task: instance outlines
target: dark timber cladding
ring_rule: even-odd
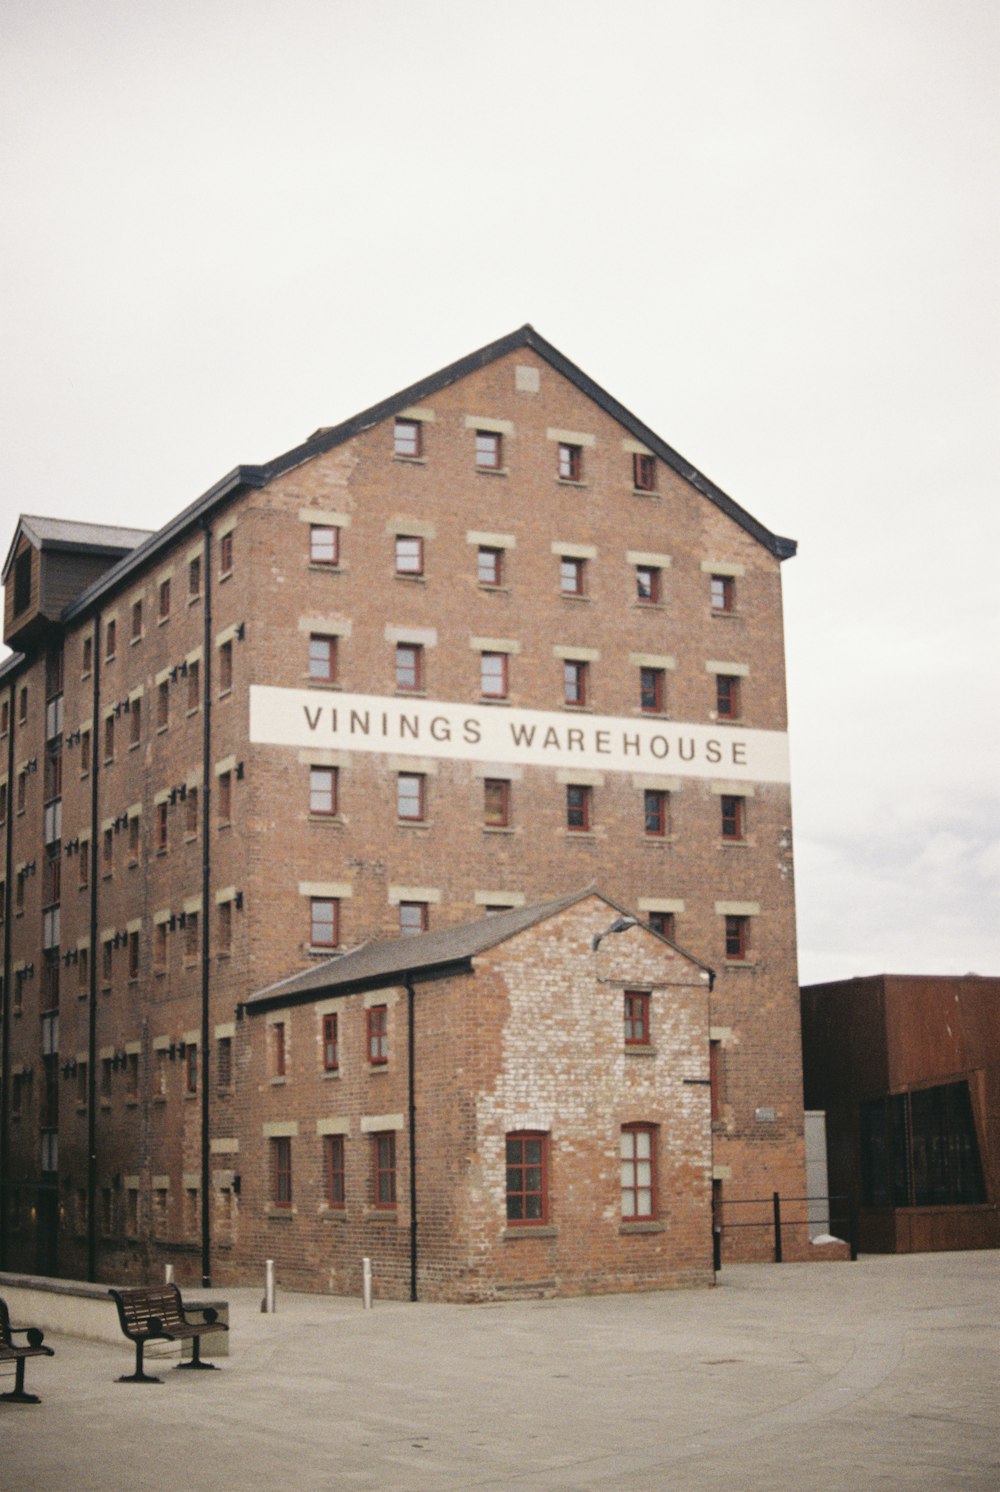
[[[504,1291],[649,1288],[704,1279],[710,1205],[805,1188],[780,567],[796,546],[763,526],[527,325],[260,466],[239,466],[156,533],[28,515],[19,520],[5,563],[5,639],[16,651],[0,665],[0,806],[3,969],[0,1250],[7,1267],[123,1281],[156,1278],[168,1262],[182,1284],[240,1281],[271,1256],[290,1283],[353,1291],[357,1258],[374,1254],[384,1293],[446,1299],[500,1298]],[[723,1253],[752,1256],[755,1240],[732,1230]],[[522,1187],[504,1201],[505,1154]],[[476,1264],[472,1234],[490,1245]]]

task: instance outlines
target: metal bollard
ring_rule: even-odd
[[[372,1307],[372,1281],[371,1260],[367,1257],[363,1257],[362,1261],[363,1283],[363,1308],[369,1311]]]
[[[275,1287],[274,1264],[273,1259],[266,1259],[265,1264],[265,1291],[263,1308],[265,1313],[275,1313]]]
[[[165,1283],[169,1285],[174,1283],[174,1265],[167,1263],[164,1268],[164,1275]]]

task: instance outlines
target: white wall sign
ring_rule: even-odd
[[[782,783],[790,781],[786,733],[648,719],[581,715],[435,701],[250,686],[250,741],[259,744],[326,748],[543,767],[645,773],[661,771],[666,775]]]

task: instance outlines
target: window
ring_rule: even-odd
[[[744,839],[745,807],[745,801],[744,797],[723,795],[721,799],[721,834],[724,839],[733,840],[740,840]]]
[[[200,708],[200,665],[199,660],[195,659],[189,662],[187,675],[186,706],[188,712],[194,712]]]
[[[505,1144],[506,1178],[506,1214],[508,1223],[516,1226],[547,1223],[548,1217],[548,1136],[541,1133],[526,1132],[507,1134]]]
[[[113,762],[115,751],[115,743],[114,716],[110,715],[105,718],[104,727],[104,760],[106,764]]]
[[[414,576],[423,576],[424,569],[423,538],[413,536],[397,535],[395,539],[395,570],[397,575]]]
[[[581,596],[585,595],[586,561],[578,558],[564,557],[560,558],[560,590],[563,595]]]
[[[228,1093],[232,1086],[232,1037],[219,1037],[216,1046],[216,1077],[217,1089],[219,1093]]]
[[[309,559],[311,564],[336,566],[339,562],[339,528],[327,525],[311,525],[309,532]]]
[[[422,456],[422,426],[419,421],[404,419],[397,419],[394,424],[394,456],[415,459]]]
[[[396,1207],[396,1154],[395,1133],[391,1131],[373,1135],[373,1178],[375,1207],[381,1209],[390,1209]]]
[[[160,583],[158,595],[158,614],[161,621],[166,619],[170,616],[171,602],[171,582],[169,578],[164,580]]]
[[[292,1207],[292,1172],[291,1141],[289,1137],[276,1137],[271,1139],[272,1176],[272,1203],[278,1207]]]
[[[109,1101],[112,1095],[112,1059],[110,1057],[101,1059],[100,1093],[102,1100]]]
[[[479,584],[483,586],[500,586],[503,581],[503,565],[504,553],[502,549],[484,546],[480,546],[478,550],[477,572]]]
[[[336,1013],[327,1013],[322,1018],[322,1058],[323,1070],[327,1072],[337,1071],[339,1067],[338,1024],[338,1017]]]
[[[90,730],[82,730],[80,733],[80,776],[84,778],[90,770]]]
[[[129,864],[134,865],[138,863],[140,846],[140,816],[136,813],[128,818],[127,833],[127,855]]]
[[[156,804],[156,850],[159,855],[167,851],[169,844],[169,805],[167,799]]]
[[[6,823],[8,806],[8,785],[5,781],[0,784],[0,828]]]
[[[220,825],[229,824],[231,820],[232,808],[232,774],[229,770],[218,774],[217,785],[217,820]]]
[[[557,469],[560,480],[580,481],[582,476],[582,450],[581,446],[565,443],[559,443],[558,450]]]
[[[978,1205],[987,1201],[968,1082],[961,1081],[878,1098],[861,1106],[861,1138],[864,1205],[885,1207]]]
[[[506,653],[485,652],[480,654],[480,693],[485,698],[506,698],[508,691],[508,658]]]
[[[154,925],[153,960],[153,968],[155,973],[163,973],[167,970],[168,958],[168,922],[159,922]]]
[[[626,1045],[650,1045],[650,1009],[651,997],[648,991],[624,991],[623,1002],[624,1026],[624,1040]]]
[[[735,583],[732,577],[726,576],[712,575],[711,580],[711,606],[713,611],[724,612],[732,612],[735,608]]]
[[[220,645],[218,652],[219,676],[219,695],[223,696],[231,692],[233,685],[233,645],[230,639]]]
[[[588,703],[588,663],[579,661],[564,660],[563,667],[564,704],[582,707]]]
[[[740,714],[740,680],[738,676],[716,675],[717,714],[719,719],[738,719]]]
[[[426,931],[428,926],[428,904],[423,902],[406,901],[399,903],[399,928],[401,936],[413,935]]]
[[[309,810],[312,815],[333,816],[338,813],[338,772],[336,768],[312,767],[310,771],[310,789]]]
[[[79,890],[88,889],[90,882],[90,871],[91,857],[90,844],[88,840],[81,840],[80,851],[78,857],[78,880]]]
[[[709,1044],[710,1117],[713,1121],[721,1118],[722,1088],[721,1080],[722,1074],[722,1044],[720,1040],[714,1039]]]
[[[137,746],[141,743],[141,724],[142,720],[141,699],[137,697],[130,701],[129,718],[129,748]]]
[[[749,918],[745,916],[727,915],[725,919],[725,948],[726,958],[730,960],[746,960],[748,951],[748,944]]]
[[[128,977],[130,981],[138,981],[140,968],[140,935],[138,931],[133,931],[128,934]]]
[[[190,839],[196,836],[198,828],[198,813],[199,795],[197,786],[189,786],[186,791],[185,808],[185,836]]]
[[[18,723],[23,725],[27,723],[28,709],[28,691],[27,686],[22,686],[19,691],[18,696]]]
[[[484,826],[491,828],[507,828],[510,823],[510,781],[501,779],[485,779],[484,784]]]
[[[164,680],[158,685],[157,694],[157,730],[162,731],[168,728],[169,724],[169,680]]]
[[[189,560],[188,569],[188,593],[190,601],[199,598],[201,590],[201,560],[199,556],[194,556]]]
[[[131,612],[131,640],[134,642],[140,640],[143,634],[143,603],[141,599],[138,599],[132,603]]]
[[[344,1137],[340,1135],[326,1135],[324,1139],[324,1165],[326,1202],[330,1208],[343,1208],[345,1204],[345,1156]]]
[[[337,672],[337,637],[315,634],[311,634],[309,646],[309,679],[314,682],[331,683],[335,681]]]
[[[396,687],[398,691],[417,692],[423,689],[423,649],[421,645],[411,644],[397,644],[395,659]]]
[[[481,431],[476,431],[475,443],[476,467],[483,469],[500,469],[502,460],[502,437],[500,433]]]
[[[233,904],[231,900],[218,903],[217,922],[218,951],[219,955],[229,954],[232,950]]]
[[[397,818],[412,821],[423,821],[425,817],[425,777],[420,774],[399,773],[397,779]]]
[[[184,956],[186,961],[190,963],[196,961],[200,952],[199,927],[198,912],[190,911],[185,914],[184,924],[185,936]]]
[[[184,1062],[185,1082],[185,1092],[189,1095],[197,1094],[198,1088],[198,1046],[194,1043],[188,1043],[185,1048]]]
[[[4,699],[0,705],[0,737],[5,737],[9,734],[10,714],[10,707],[8,699]],[[85,658],[86,656],[86,646],[90,641],[89,637],[85,642]]]
[[[14,567],[14,616],[20,615],[29,606],[31,597],[31,548],[26,548],[17,557]]]
[[[270,1067],[272,1077],[281,1078],[287,1076],[287,1061],[286,1026],[284,1022],[273,1022],[270,1027]]]
[[[220,576],[230,575],[233,569],[234,547],[234,534],[231,530],[221,537],[219,545],[220,563]]]
[[[643,713],[663,713],[665,702],[665,671],[660,667],[640,667],[640,706]]]
[[[388,1007],[384,1005],[373,1005],[366,1010],[366,1036],[368,1060],[371,1065],[384,1065],[388,1059]]]
[[[102,874],[109,877],[113,871],[113,829],[109,827],[103,830],[102,841]]]
[[[575,832],[588,831],[591,826],[592,794],[591,786],[567,785],[566,828]]]
[[[23,769],[18,775],[16,793],[17,791],[16,808],[18,813],[24,813],[26,809],[27,777],[27,772]]]
[[[633,457],[633,484],[635,489],[641,491],[654,491],[656,484],[656,460],[651,454],[635,453]]]
[[[654,1126],[631,1124],[622,1127],[620,1142],[621,1172],[621,1213],[623,1221],[652,1220],[656,1214],[656,1131]]]
[[[637,599],[640,603],[653,605],[659,603],[661,599],[661,571],[658,567],[640,565],[636,567],[636,585]]]
[[[334,898],[312,898],[311,903],[310,934],[311,945],[317,947],[336,947],[339,940],[339,901]]]
[[[82,662],[82,671],[84,675],[88,675],[92,672],[93,658],[93,637],[90,635],[83,639]]]
[[[105,632],[106,646],[106,661],[110,661],[115,657],[116,651],[116,645],[117,627],[115,619],[109,619],[106,624]]]
[[[648,913],[648,926],[655,932],[671,941],[675,939],[675,916],[674,912],[657,911]]]
[[[669,831],[669,794],[664,790],[647,788],[644,792],[644,829],[646,834],[659,837],[667,835]]]

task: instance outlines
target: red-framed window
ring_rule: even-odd
[[[423,656],[423,649],[422,645],[398,643],[396,647],[395,664],[396,688],[402,692],[420,692],[423,688],[424,663]]]
[[[586,561],[581,558],[562,556],[560,560],[560,590],[563,595],[582,596],[586,593]]]
[[[741,961],[747,959],[749,943],[749,917],[737,915],[726,915],[725,920],[725,951],[727,959]]]
[[[337,637],[320,634],[311,634],[309,644],[309,659],[308,674],[311,681],[326,683],[335,682],[337,674]]]
[[[82,664],[82,672],[85,676],[92,672],[94,636],[90,635],[83,639]],[[5,701],[2,708],[2,720],[0,720],[0,735],[5,735],[7,731],[7,705]]]
[[[217,820],[219,824],[226,824],[231,821],[232,805],[232,772],[228,771],[217,774]]]
[[[393,448],[395,456],[413,459],[421,457],[423,451],[422,430],[421,422],[408,419],[396,419],[394,423],[393,440]]]
[[[735,608],[735,583],[733,578],[729,576],[712,575],[710,580],[711,592],[711,606],[713,611],[722,612],[732,612]]]
[[[382,1065],[388,1062],[388,1007],[384,1005],[373,1005],[366,1010],[366,1045],[369,1064]]]
[[[340,529],[332,525],[310,525],[309,534],[309,560],[311,564],[322,565],[337,565],[339,561]]]
[[[406,535],[396,535],[395,540],[395,571],[397,575],[414,576],[422,576],[424,572],[424,542],[421,537]]]
[[[656,1158],[657,1134],[655,1126],[644,1124],[627,1124],[622,1126],[620,1140],[621,1184],[621,1213],[623,1221],[653,1220],[657,1214]]]
[[[291,1207],[293,1202],[291,1137],[274,1137],[271,1141],[272,1175],[272,1204],[278,1207]]]
[[[549,1217],[548,1176],[548,1158],[549,1136],[541,1132],[512,1132],[505,1138],[506,1190],[506,1214],[508,1225],[525,1226],[545,1224]]]
[[[709,1065],[711,1120],[718,1120],[721,1116],[722,1094],[722,1044],[720,1040],[714,1039],[709,1042]]]
[[[156,847],[157,853],[165,853],[169,845],[169,806],[167,801],[162,801],[156,805]]]
[[[577,481],[582,480],[582,446],[566,443],[559,443],[558,448],[557,469],[560,480]]]
[[[737,719],[740,715],[740,680],[738,676],[716,675],[716,684],[717,712],[719,719]]]
[[[475,463],[478,468],[485,469],[500,469],[502,462],[502,436],[499,432],[477,431],[475,438]]]
[[[510,823],[510,781],[503,779],[484,779],[484,823],[486,827],[497,828],[507,828]]]
[[[201,699],[200,692],[200,664],[198,659],[189,661],[187,679],[187,709],[190,714],[200,708]]]
[[[429,911],[427,902],[401,901],[399,905],[399,930],[401,936],[412,935],[426,931],[428,927]]]
[[[185,1090],[187,1094],[195,1094],[198,1090],[198,1046],[194,1043],[188,1043],[185,1048]]]
[[[271,1077],[282,1078],[287,1076],[287,1036],[286,1025],[284,1021],[272,1023],[270,1027],[271,1065]]]
[[[218,651],[218,667],[219,677],[218,690],[220,696],[228,694],[232,690],[233,684],[233,642],[228,640],[220,645]]]
[[[637,599],[640,603],[653,605],[659,603],[661,599],[661,570],[654,566],[641,565],[636,567],[636,591]]]
[[[589,666],[587,662],[574,660],[563,660],[563,684],[564,704],[584,707],[588,702],[589,685]]]
[[[567,788],[566,813],[566,826],[568,830],[575,832],[587,831],[591,828],[592,812],[592,790],[590,786],[569,784]]]
[[[167,729],[169,725],[170,702],[169,695],[169,680],[162,680],[158,686],[157,693],[156,727],[158,731]]]
[[[396,1137],[394,1131],[373,1134],[373,1182],[374,1204],[377,1209],[395,1209],[397,1200],[396,1181]]]
[[[478,550],[477,563],[477,576],[479,584],[485,586],[501,586],[503,579],[503,569],[504,551],[500,548],[485,546],[480,546]]]
[[[648,991],[625,990],[623,997],[623,1009],[624,1041],[626,1045],[650,1045],[650,1019],[651,997]]]
[[[233,571],[234,551],[234,534],[231,530],[220,538],[219,546],[220,562],[220,574],[227,575]]]
[[[324,1139],[324,1167],[326,1202],[330,1208],[343,1208],[345,1204],[345,1152],[344,1137],[340,1135],[326,1135]]]
[[[169,578],[164,580],[160,583],[158,595],[158,614],[160,620],[165,620],[169,617],[171,609],[171,582]]]
[[[634,488],[640,491],[654,491],[656,486],[656,461],[653,455],[641,453],[633,453],[633,482]]]
[[[188,566],[188,597],[192,600],[200,596],[201,590],[201,560],[199,556],[195,556],[190,559]]]
[[[397,815],[399,819],[410,821],[423,821],[425,816],[426,778],[421,774],[399,773],[397,777]]]
[[[143,603],[141,599],[138,599],[132,603],[131,612],[131,641],[138,641],[143,636]]]
[[[336,947],[339,941],[339,901],[335,898],[311,898],[310,942],[313,947]]]
[[[745,823],[745,799],[740,796],[722,795],[721,800],[721,834],[724,839],[735,840],[740,840],[744,839]]]
[[[484,652],[480,654],[480,692],[484,698],[506,698],[508,691],[508,657],[506,653]]]
[[[105,651],[106,661],[111,661],[116,655],[117,624],[115,618],[107,620],[105,631]],[[26,705],[26,690],[22,690],[22,698]]]
[[[133,931],[128,934],[127,950],[128,954],[128,980],[133,981],[138,980],[140,969],[140,935],[138,931]]]
[[[654,789],[645,789],[644,794],[644,830],[647,835],[656,836],[664,836],[668,833],[669,813],[669,796],[666,790]]]
[[[138,746],[141,742],[142,724],[142,703],[141,698],[137,696],[131,700],[129,711],[129,743],[130,747]]]
[[[333,767],[311,767],[309,783],[309,810],[311,814],[321,816],[335,816],[338,811],[338,769]]]
[[[640,708],[645,713],[662,713],[665,705],[665,672],[662,668],[642,666],[640,670]]]
[[[323,1070],[327,1072],[339,1071],[338,1018],[337,1013],[327,1013],[322,1016],[322,1054]]]

